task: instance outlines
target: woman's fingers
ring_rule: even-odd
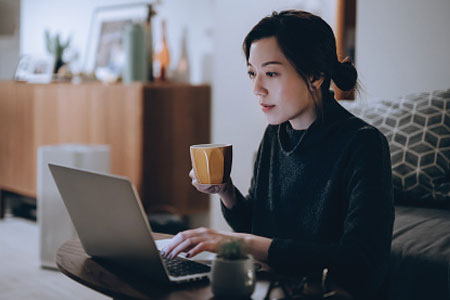
[[[217,244],[224,240],[230,238],[225,235],[218,233],[213,230],[205,228],[196,228],[198,229],[186,230],[188,231],[181,232],[174,236],[171,241],[161,252],[163,256],[172,259],[181,253],[189,251],[187,255],[189,258],[203,251],[215,251]]]
[[[191,236],[193,230],[185,230],[187,231],[180,232],[173,237],[168,245],[164,247],[161,251],[161,252],[164,257],[168,257],[169,254],[180,244],[185,240]]]
[[[198,183],[194,185],[197,189],[198,190],[205,193],[217,193],[221,192],[224,188],[225,185],[223,184],[212,184],[214,185],[208,184],[202,184]]]
[[[175,247],[170,253],[167,257],[168,259],[172,259],[179,255],[182,252],[186,252],[193,248],[194,248],[205,239],[202,237],[192,237],[186,239]]]
[[[217,241],[214,242],[206,241],[198,244],[189,251],[186,255],[187,258],[192,257],[204,251],[206,251],[215,252],[216,250],[217,245]]]
[[[189,176],[192,180],[192,185],[196,187],[198,183],[198,181],[195,175],[195,173],[193,169],[191,169],[189,173]]]
[[[221,184],[200,184],[195,175],[195,173],[193,169],[191,169],[189,173],[189,176],[192,180],[191,184],[200,192],[210,194],[214,194],[222,192],[226,187],[227,183]]]
[[[168,257],[171,252],[182,243],[186,240],[190,238],[200,237],[204,235],[211,230],[206,228],[199,228],[188,230],[181,232],[180,232],[173,237],[168,245],[161,250],[162,254],[164,257]]]

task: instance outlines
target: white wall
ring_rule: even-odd
[[[360,0],[357,7],[356,62],[367,97],[395,97],[409,93],[450,88],[450,1],[446,0],[380,0],[376,1]]]
[[[247,74],[245,58],[241,48],[244,37],[259,20],[273,11],[290,8],[306,9],[321,15],[329,24],[334,26],[336,2],[332,0],[290,1],[262,0],[226,0],[214,2],[214,60],[212,126],[213,143],[233,143],[233,156],[232,177],[235,184],[245,196],[249,187],[253,168],[253,156],[257,149],[267,123],[251,91],[250,84]],[[211,217],[210,226],[217,229],[227,229],[228,227],[221,214],[218,196],[213,196],[211,204]]]
[[[71,34],[73,47],[79,54],[79,67],[81,68],[84,62],[91,20],[94,9],[99,7],[131,3],[155,3],[155,1],[148,0],[144,1],[128,0],[60,0],[56,1],[50,0],[22,0],[21,34],[20,39],[21,43],[20,52],[24,54],[41,54],[46,53],[44,38],[44,33],[47,28],[52,34],[60,33],[64,41]],[[212,17],[211,15],[213,0],[197,0],[193,1],[173,0],[164,0],[155,6],[157,13],[153,20],[154,45],[157,46],[161,39],[161,20],[166,18],[168,45],[171,56],[171,68],[175,68],[179,57],[183,28],[187,28],[189,61],[191,68],[191,79],[194,84],[205,81],[203,74],[203,60],[212,52],[211,35]]]

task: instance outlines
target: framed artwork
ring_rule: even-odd
[[[47,55],[42,55],[38,56],[34,55],[23,55],[19,60],[16,70],[15,74],[14,79],[18,81],[24,81],[30,83],[48,83],[52,81],[53,72],[55,61],[53,56]]]
[[[92,18],[84,65],[84,71],[88,73],[94,72],[98,79],[102,80],[110,76],[120,76],[123,67],[125,56],[122,40],[124,30],[127,24],[134,23],[145,23],[149,15],[151,9],[149,3],[138,3],[132,4],[102,7],[97,8],[94,12]]]

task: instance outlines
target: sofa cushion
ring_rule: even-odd
[[[450,212],[446,210],[425,208],[416,208],[401,206],[396,206],[395,221],[394,225],[389,274],[389,299],[406,299],[410,300],[417,299],[448,299],[447,273],[450,260]]]
[[[396,204],[405,204],[417,206],[438,207],[450,207],[450,94],[450,90],[409,95],[402,98],[392,100],[384,99],[374,99],[353,102],[341,101],[342,105],[355,115],[378,128],[387,138],[390,146],[395,197]]]

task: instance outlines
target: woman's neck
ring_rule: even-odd
[[[311,124],[316,120],[318,112],[316,102],[319,106],[323,106],[321,104],[323,103],[322,94],[321,90],[319,88],[319,90],[312,92],[310,101],[314,102],[313,103],[308,109],[301,113],[301,115],[289,121],[293,129],[298,130],[304,130],[308,129]]]

